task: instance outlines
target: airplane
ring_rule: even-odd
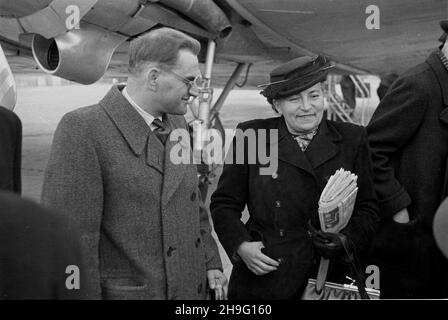
[[[203,44],[200,59],[206,66],[206,76],[212,76],[212,67],[227,66],[212,79],[214,84],[232,88],[241,73],[251,67],[249,80],[245,79],[248,85],[260,84],[260,77],[267,78],[267,71],[280,62],[302,55],[324,54],[334,61],[339,72],[354,74],[382,74],[393,71],[399,73],[405,69],[422,61],[429,51],[436,46],[436,40],[441,33],[438,22],[448,16],[448,6],[446,0],[400,0],[396,1],[380,0],[375,1],[378,21],[377,29],[367,27],[373,1],[363,0],[149,0],[0,0],[0,43],[14,72],[28,72],[36,69],[36,65],[44,72],[84,84],[94,83],[104,75],[108,68],[111,73],[123,70],[127,63],[127,50],[130,40],[147,31],[162,26],[167,26],[189,33]],[[229,62],[237,64],[232,75],[227,79],[223,79],[229,72]],[[250,78],[258,80],[254,84]]]
[[[439,22],[448,16],[448,6],[446,0],[376,0],[374,4],[369,0],[133,0],[0,0],[0,43],[13,72],[35,72],[38,68],[46,73],[83,84],[94,83],[104,76],[124,74],[127,63],[127,51],[130,40],[154,28],[164,26],[171,27],[189,34],[201,42],[202,48],[199,58],[205,69],[204,76],[207,81],[192,111],[203,132],[212,127],[224,130],[218,114],[232,89],[236,86],[254,86],[267,81],[269,71],[282,62],[299,56],[324,54],[333,61],[337,73],[351,75],[358,92],[366,92],[366,84],[357,76],[369,74],[382,75],[391,72],[399,73],[423,60],[437,45],[437,39],[441,33]],[[345,121],[354,121],[344,102],[334,98],[332,103],[334,114]],[[212,85],[224,87],[218,99],[213,99]],[[336,87],[333,82],[331,97],[336,97]],[[366,119],[362,115],[361,123],[366,124]],[[202,141],[196,148],[201,149]]]

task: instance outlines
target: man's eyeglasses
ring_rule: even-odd
[[[192,77],[186,78],[181,76],[175,72],[172,71],[167,69],[161,69],[164,71],[171,74],[172,75],[187,85],[188,92],[190,95],[195,97],[199,95],[199,93],[198,89],[203,87],[204,83],[205,83],[205,79],[202,78],[202,75],[199,75],[193,78]]]

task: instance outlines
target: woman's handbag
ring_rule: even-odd
[[[326,267],[322,267],[322,259],[321,261],[321,265],[318,272],[317,279],[309,279],[306,287],[302,296],[302,300],[340,300],[379,299],[380,295],[380,291],[374,289],[366,288],[364,276],[356,265],[356,259],[355,252],[350,253],[345,242],[342,240],[342,244],[346,257],[346,261],[350,266],[351,272],[355,282],[351,284],[339,284],[325,281],[328,268]]]
[[[351,300],[370,299],[375,300],[379,299],[380,294],[379,290],[365,288],[366,293],[367,297],[361,295],[356,286],[351,284],[339,284],[330,282],[326,282],[323,288],[320,293],[317,293],[316,286],[316,279],[309,279],[307,286],[302,296],[302,300]]]

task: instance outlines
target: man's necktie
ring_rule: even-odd
[[[317,130],[315,130],[309,133],[297,135],[292,135],[294,140],[296,140],[296,141],[303,152],[305,151],[313,138],[317,132]]]
[[[170,131],[167,125],[159,119],[158,120],[157,118],[153,120],[152,124],[156,126],[156,127],[153,131],[157,137],[162,143],[164,146],[170,134]]]

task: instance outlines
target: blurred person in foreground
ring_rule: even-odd
[[[86,268],[81,252],[79,236],[76,230],[69,226],[67,219],[58,213],[44,208],[29,200],[25,200],[11,193],[0,192],[0,300],[37,299],[85,299],[89,297],[89,280],[86,276]]]
[[[19,194],[21,193],[21,160],[22,138],[22,128],[21,121],[15,113],[1,106],[0,107],[0,190],[4,190],[13,192]]]

